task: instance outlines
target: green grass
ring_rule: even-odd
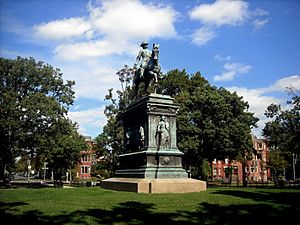
[[[185,225],[193,224],[197,225],[206,224],[237,224],[241,225],[250,224],[256,225],[261,224],[287,224],[300,216],[300,190],[290,189],[226,188],[209,188],[206,192],[181,194],[141,194],[126,192],[119,192],[102,189],[98,187],[88,188],[57,189],[51,188],[29,189],[4,189],[0,190],[0,207],[1,217],[0,221],[9,221],[5,223],[9,225],[24,224],[37,225],[80,224],[112,224],[116,225],[133,224],[149,224],[153,225],[164,224],[172,224]]]

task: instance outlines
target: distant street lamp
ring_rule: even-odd
[[[30,172],[32,171],[30,171],[32,167],[30,166],[32,165],[28,165],[28,184],[30,181]]]
[[[44,169],[44,180],[45,182],[46,174],[46,170],[48,169],[47,166],[48,163],[46,162],[44,162],[44,167],[41,169]]]
[[[297,154],[295,156],[294,152],[292,155],[293,159],[292,158],[293,162],[293,178],[295,182],[296,177],[296,173],[295,166],[297,163],[298,159]]]

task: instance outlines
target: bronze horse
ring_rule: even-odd
[[[134,84],[135,88],[134,88],[136,98],[138,95],[139,86],[143,81],[144,85],[144,92],[147,93],[149,85],[154,85],[155,89],[155,94],[156,92],[156,88],[158,80],[162,78],[161,69],[161,68],[158,62],[159,50],[159,45],[157,44],[153,44],[153,47],[151,57],[144,71],[144,73],[142,77],[141,76],[140,69],[137,69],[134,74]]]

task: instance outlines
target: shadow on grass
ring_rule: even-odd
[[[250,199],[255,201],[257,202],[273,204],[279,204],[283,206],[284,207],[286,207],[300,211],[300,192],[275,192],[271,193],[267,191],[254,192],[239,190],[231,190],[230,189],[226,190],[216,191],[211,194],[219,194],[232,196],[246,199]]]
[[[121,203],[110,210],[100,209],[89,209],[81,211],[75,211],[71,213],[54,216],[45,215],[40,210],[33,210],[22,213],[13,208],[19,206],[28,204],[21,202],[7,203],[0,203],[1,221],[10,221],[6,224],[18,225],[19,224],[43,225],[76,224],[84,225],[93,224],[101,224],[108,225],[115,224],[119,225],[124,224],[144,224],[148,225],[163,224],[188,225],[217,224],[230,225],[271,224],[273,225],[286,224],[296,218],[300,212],[299,209],[299,193],[274,193],[270,194],[262,192],[262,193],[232,190],[219,190],[211,194],[230,195],[236,197],[255,200],[256,204],[240,204],[222,205],[207,203],[199,203],[197,211],[180,210],[173,213],[160,213],[154,210],[158,207],[151,203],[142,203],[134,201],[129,201]]]

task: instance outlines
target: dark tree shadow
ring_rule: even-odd
[[[228,225],[248,225],[268,224],[277,225],[286,224],[290,221],[297,218],[300,212],[299,207],[299,198],[300,193],[270,193],[260,192],[262,193],[234,190],[219,190],[211,194],[228,195],[236,197],[255,200],[255,204],[233,204],[223,205],[200,202],[196,211],[189,211],[185,209],[169,213],[156,211],[156,205],[152,203],[144,203],[133,201],[129,201],[121,203],[110,210],[102,209],[94,209],[80,210],[55,216],[51,216],[44,214],[38,210],[33,210],[22,213],[16,210],[17,206],[27,205],[27,203],[20,202],[8,203],[0,203],[1,221],[9,221],[8,225],[24,225],[28,224],[33,225],[37,224],[42,225],[78,224],[82,225],[97,224],[109,225],[114,224],[118,224],[139,225],[143,224],[148,225],[158,224],[191,225],[217,224]]]
[[[213,192],[212,194],[217,194],[228,195],[236,197],[238,197],[246,199],[251,199],[257,202],[269,203],[273,203],[277,204],[284,205],[287,207],[293,208],[297,210],[300,210],[300,192],[276,192],[272,193],[263,191],[259,192],[255,191],[256,192],[252,192],[240,190],[232,190],[228,189],[230,190],[222,190]]]

